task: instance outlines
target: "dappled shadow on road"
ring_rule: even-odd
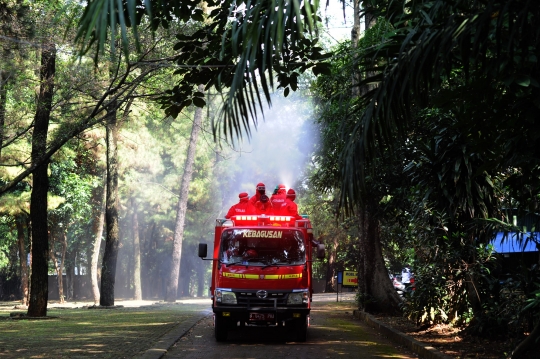
[[[323,359],[340,357],[361,358],[415,358],[415,356],[407,353],[403,348],[398,347],[391,343],[371,329],[366,327],[352,316],[353,303],[320,302],[314,303],[311,325],[308,331],[308,338],[306,342],[293,342],[294,334],[286,331],[287,327],[275,327],[271,328],[249,327],[237,328],[229,332],[228,339],[224,342],[216,342],[214,338],[214,330],[211,317],[205,320],[195,327],[186,335],[180,339],[164,358],[176,358],[188,359],[203,358],[210,359],[217,358],[296,358]]]

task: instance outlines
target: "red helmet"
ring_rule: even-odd
[[[294,201],[296,197],[295,191],[292,188],[287,191],[287,198],[292,199],[290,200]]]
[[[248,197],[248,193],[244,192],[243,192],[239,194],[239,198],[242,199],[242,198],[246,198]]]

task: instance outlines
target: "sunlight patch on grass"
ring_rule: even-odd
[[[7,316],[5,320],[0,320],[0,358],[8,353],[16,357],[34,358],[47,357],[83,357],[90,356],[104,358],[118,358],[121,350],[122,357],[131,357],[140,351],[148,349],[156,340],[178,324],[190,318],[195,314],[199,317],[202,306],[176,305],[178,306],[150,306],[143,308],[122,308],[107,310],[90,310],[86,308],[68,309],[52,309],[48,311],[49,315],[57,316],[57,319],[43,321],[35,320],[11,320]],[[122,348],[118,348],[118,343],[122,343]]]

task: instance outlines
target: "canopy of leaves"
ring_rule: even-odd
[[[181,110],[192,103],[199,107],[204,105],[203,95],[195,90],[195,85],[204,84],[207,89],[214,87],[220,91],[229,88],[220,118],[224,123],[213,123],[214,134],[221,132],[227,137],[240,136],[243,129],[249,133],[250,121],[256,118],[258,106],[262,113],[263,101],[259,93],[259,85],[264,95],[265,101],[270,103],[270,90],[274,85],[274,70],[277,74],[278,85],[288,93],[289,89],[296,90],[298,75],[311,68],[316,73],[326,72],[327,66],[324,62],[327,58],[315,40],[310,40],[310,34],[316,29],[318,1],[301,3],[297,0],[241,1],[207,2],[207,6],[214,9],[205,17],[197,2],[167,2],[129,1],[118,8],[119,3],[113,0],[96,0],[89,3],[81,20],[77,36],[83,53],[89,51],[93,43],[97,43],[96,58],[103,50],[106,39],[113,39],[118,24],[120,30],[124,52],[128,51],[127,28],[131,27],[136,44],[138,37],[137,30],[145,13],[148,17],[153,31],[159,26],[167,26],[173,17],[186,21],[204,21],[205,27],[191,35],[179,34],[175,49],[178,53],[174,60],[179,68],[177,73],[184,75],[181,81],[160,99],[167,114],[176,117]],[[111,49],[116,45],[111,41]]]
[[[352,131],[342,131],[346,145],[343,174],[344,195],[357,202],[365,176],[359,163],[368,162],[379,141],[391,147],[396,143],[396,136],[407,137],[416,109],[435,106],[445,109],[452,108],[469,117],[470,127],[465,134],[482,134],[486,144],[495,140],[503,143],[499,152],[492,155],[499,160],[485,164],[493,167],[513,165],[526,166],[529,173],[537,171],[537,159],[527,164],[523,160],[537,158],[537,150],[530,146],[538,137],[535,117],[540,79],[537,57],[539,49],[538,23],[540,16],[539,7],[531,1],[419,1],[391,1],[375,8],[376,12],[392,24],[393,29],[381,44],[361,57],[360,66],[364,74],[361,85],[376,83],[376,87],[361,97],[356,105],[360,118]],[[460,71],[459,76],[453,76],[455,69]],[[505,134],[496,136],[501,130]]]

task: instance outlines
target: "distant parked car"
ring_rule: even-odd
[[[401,282],[401,275],[399,274],[389,274],[391,280],[395,289],[401,297],[402,296],[408,292],[412,293],[412,291],[414,291],[416,287],[414,275],[411,273],[410,279],[410,283],[409,284],[405,284]]]

